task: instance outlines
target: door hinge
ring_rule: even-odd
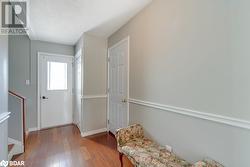
[[[108,119],[107,121],[108,125],[110,121]]]
[[[110,62],[110,57],[107,57],[107,62]]]

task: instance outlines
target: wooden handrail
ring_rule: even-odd
[[[25,100],[26,100],[26,97],[22,96],[19,94],[12,91],[8,91],[9,93],[10,94],[20,99]]]
[[[26,97],[23,96],[19,94],[9,90],[9,92],[8,90],[9,94],[13,96],[18,98],[18,99],[22,101],[22,108],[23,122],[23,137],[24,151],[25,152],[26,135],[25,128],[26,130],[25,125],[25,108],[26,104],[25,100],[26,102]]]

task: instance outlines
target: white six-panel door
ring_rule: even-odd
[[[52,55],[44,53],[39,53],[39,86],[40,108],[40,129],[46,128],[63,125],[72,123],[72,64],[72,57],[66,56],[62,56]]]
[[[128,125],[128,58],[129,38],[126,38],[126,39],[120,42],[114,46],[109,49],[109,95],[108,99],[109,105],[108,103],[109,113],[109,122],[108,126],[110,131],[114,134],[115,134],[116,130],[120,128],[125,127]]]

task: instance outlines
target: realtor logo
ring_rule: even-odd
[[[2,1],[1,4],[2,15],[1,22],[2,20],[1,27],[1,34],[4,35],[21,35],[26,34],[27,26],[27,3],[24,1]]]

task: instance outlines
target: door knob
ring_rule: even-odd
[[[123,99],[122,102],[125,103],[127,102],[127,99]]]
[[[49,99],[47,97],[43,96],[42,95],[42,99]]]

